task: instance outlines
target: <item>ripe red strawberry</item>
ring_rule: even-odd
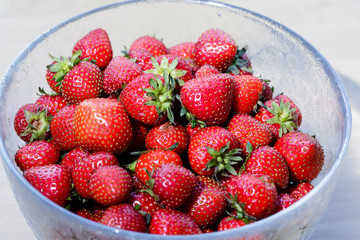
[[[300,182],[294,186],[290,187],[289,192],[290,195],[297,200],[299,200],[302,198],[311,191],[314,187],[310,182]]]
[[[254,150],[246,161],[245,166],[245,172],[258,176],[267,175],[271,177],[279,189],[284,189],[288,186],[289,182],[289,170],[287,164],[285,160],[279,152],[270,146],[261,146]]]
[[[278,195],[277,204],[275,212],[279,212],[279,211],[283,210],[296,202],[297,200],[288,193],[283,192]]]
[[[107,152],[100,151],[96,152],[90,154],[86,157],[75,163],[75,165],[72,171],[72,178],[74,186],[77,191],[80,195],[82,197],[86,199],[90,199],[92,198],[90,193],[89,184],[90,179],[92,175],[96,169],[102,166],[113,165],[119,165],[118,161],[114,154]]]
[[[227,70],[227,72],[228,72],[233,75],[251,75],[253,74],[252,65],[250,60],[246,53],[247,49],[247,46],[246,46],[241,49],[237,49],[236,55],[234,60]]]
[[[235,58],[237,50],[237,46],[233,38],[229,34],[224,31],[220,29],[210,29],[202,33],[195,44],[194,51],[194,58],[197,63],[201,66],[205,64],[211,65],[217,68],[221,72],[223,72],[231,65]]]
[[[58,149],[51,143],[47,141],[42,140],[38,140],[22,146],[18,149],[15,154],[15,160],[18,166],[21,170],[25,170],[37,166],[41,166],[58,163],[60,156]]]
[[[214,67],[214,66],[207,64],[202,65],[196,72],[195,75],[196,78],[214,74],[218,74],[221,72]]]
[[[239,143],[236,138],[231,132],[224,128],[219,126],[211,126],[202,129],[191,138],[188,149],[188,157],[191,168],[199,175],[210,176],[214,174],[225,174],[225,171],[230,171],[231,174],[236,174],[232,166],[242,160],[239,156]]]
[[[238,219],[231,216],[227,216],[222,219],[221,220],[218,225],[217,230],[218,231],[222,231],[237,228],[244,226],[249,223],[245,222],[247,221],[243,219]]]
[[[139,211],[144,212],[148,214],[151,216],[158,210],[162,208],[162,206],[158,203],[152,195],[146,192],[140,191],[133,191],[130,196],[129,202],[133,207]]]
[[[112,165],[110,166],[102,166],[94,171],[90,178],[89,183],[90,194],[95,201],[103,205],[108,206],[122,203],[126,201],[129,197],[133,187],[131,177],[129,173],[123,168],[117,165]]]
[[[75,140],[74,133],[74,118],[76,107],[76,105],[66,105],[66,106],[56,113],[53,118],[50,124],[50,132],[53,139],[60,148],[67,151],[71,150],[77,147],[77,144]]]
[[[184,58],[188,58],[193,59],[194,57],[194,48],[195,44],[192,42],[183,42],[178,44],[177,44],[172,47],[168,49],[169,54],[175,55]]]
[[[216,181],[209,177],[203,176],[197,176],[197,182],[189,200],[186,203],[182,211],[192,217],[199,226],[202,229],[210,227],[215,223],[224,212],[227,206],[227,201],[225,196],[225,192]]]
[[[249,142],[254,149],[261,146],[269,145],[272,139],[272,134],[269,128],[264,124],[258,121],[250,115],[244,114],[235,114],[230,120],[227,128],[232,134],[236,136],[236,137],[240,143],[242,149],[245,156],[249,154],[249,152],[247,149],[247,145]]]
[[[300,126],[302,122],[302,114],[300,110],[300,109],[290,97],[284,94],[280,94],[273,98],[280,101],[281,100],[283,100],[284,103],[288,103],[287,102],[290,104],[291,108],[294,108],[296,113],[297,113],[297,125]]]
[[[173,104],[175,84],[170,82],[168,78],[164,80],[161,76],[149,73],[151,74],[144,74],[131,81],[121,92],[119,98],[120,102],[122,103],[130,117],[147,125],[157,125],[163,122],[168,118],[169,120],[173,118],[171,110]]]
[[[125,53],[125,56],[129,58],[140,66],[144,71],[144,66],[150,61],[153,56],[150,52],[144,49],[133,49],[127,53]]]
[[[133,119],[130,119],[133,131],[133,138],[131,143],[127,149],[126,148],[126,152],[131,152],[140,151],[144,149],[145,149],[145,142],[146,136],[149,130],[149,127],[146,125],[140,122]]]
[[[107,151],[117,153],[123,152],[129,145],[131,143],[133,134],[130,120],[124,108],[120,102],[114,99],[106,98],[95,98],[91,99],[88,99],[80,103],[76,108],[74,119],[74,131],[75,139],[79,146],[91,151]]]
[[[16,133],[22,140],[26,142],[30,142],[36,140],[46,140],[50,135],[50,124],[52,117],[48,112],[46,108],[41,105],[33,103],[29,103],[24,105],[19,108],[15,115],[14,122],[14,128]]]
[[[147,149],[168,149],[175,144],[178,146],[173,150],[180,154],[186,150],[189,144],[189,137],[185,128],[181,125],[177,123],[173,124],[166,122],[158,126],[151,128],[146,136],[145,143]]]
[[[49,165],[33,167],[24,171],[23,175],[28,182],[42,194],[54,202],[59,205],[64,206],[68,197],[70,196],[71,190],[71,175],[69,169],[65,166],[60,165],[56,164],[51,164]]]
[[[41,105],[47,109],[49,113],[53,116],[61,109],[67,105],[65,98],[61,95],[50,94],[46,94],[43,89],[40,89],[42,95],[35,101],[35,103]]]
[[[180,165],[174,164],[163,164],[158,167],[155,170],[148,182],[148,185],[153,192],[158,198],[157,201],[165,207],[171,208],[175,209],[183,205],[191,195],[194,188],[197,180],[195,175],[188,169]]]
[[[141,66],[137,64],[133,61],[125,57],[121,56],[115,56],[110,62],[106,68],[103,72],[103,88],[105,93],[110,94],[123,88],[131,81],[143,73]]]
[[[91,31],[79,40],[78,40],[73,48],[73,53],[77,52],[77,51],[81,50],[82,54],[80,55],[80,59],[88,58],[90,60],[94,60],[97,66],[102,69],[106,67],[112,58],[113,54],[111,43],[109,37],[107,33],[104,29],[99,28]]]
[[[194,126],[192,126],[192,123],[188,123],[185,128],[186,128],[187,133],[190,139],[200,130],[203,128],[204,127],[202,127],[198,124],[197,124]]]
[[[234,88],[233,77],[228,74],[214,74],[199,78],[195,78],[187,82],[182,86],[180,94],[181,100],[183,105],[196,119],[204,122],[208,125],[219,125],[225,122],[231,110],[231,107],[234,96]]]
[[[151,234],[170,235],[181,235],[200,234],[201,230],[192,218],[184,213],[173,209],[160,209],[153,214],[150,224],[149,229]]]
[[[76,165],[90,154],[88,151],[83,149],[79,147],[76,148],[68,152],[62,159],[60,163],[62,165],[66,166],[70,169],[71,173]]]
[[[158,149],[156,150],[150,150],[140,155],[136,162],[135,169],[135,173],[138,180],[144,184],[149,180],[149,177],[148,172],[152,172],[155,169],[161,165],[166,163],[170,163],[180,165],[184,164],[183,163],[181,157],[175,151],[171,150],[166,150]]]
[[[242,113],[249,114],[255,110],[263,89],[263,85],[261,81],[255,77],[251,75],[234,75],[234,100],[232,105],[232,109],[234,113]]]
[[[230,178],[225,184],[225,190],[230,196],[235,197],[240,204],[244,204],[244,211],[249,215],[257,219],[262,219],[274,213],[276,207],[276,203],[278,196],[276,187],[273,181],[269,176],[265,175],[260,177],[250,174],[245,173],[241,173],[240,175]]]
[[[129,51],[131,51],[135,49],[142,49],[146,50],[154,56],[163,55],[163,54],[167,54],[168,51],[167,48],[164,43],[160,40],[152,36],[148,36],[146,35],[134,40],[130,47]]]
[[[102,217],[100,222],[105,225],[121,229],[133,231],[138,232],[146,232],[146,225],[145,218],[128,203],[121,203],[123,204],[113,205],[109,207],[103,212]]]
[[[321,170],[324,163],[324,151],[321,145],[318,140],[314,137],[306,133],[302,132],[289,132],[277,140],[274,146],[275,149],[280,152],[286,161],[289,168],[290,174],[290,179],[296,182],[311,181],[317,177]]]

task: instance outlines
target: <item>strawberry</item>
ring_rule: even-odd
[[[191,168],[199,175],[210,176],[214,174],[226,174],[225,170],[232,174],[236,174],[234,169],[232,166],[242,160],[239,156],[239,143],[236,138],[231,132],[224,128],[219,126],[211,126],[202,129],[191,138],[188,149],[188,157]]]
[[[117,204],[125,202],[130,195],[133,187],[131,177],[129,173],[123,168],[117,165],[106,166],[102,166],[99,168],[97,168],[91,176],[89,182],[89,187],[90,193],[93,199],[97,202],[103,205],[108,206]]]
[[[151,219],[149,229],[151,234],[170,235],[179,235],[200,234],[201,230],[194,220],[189,216],[179,211],[172,209],[160,209],[154,213]]]
[[[166,207],[174,209],[180,207],[185,203],[192,193],[195,186],[197,180],[195,175],[188,169],[180,165],[174,164],[163,164],[158,167],[155,170],[148,181],[147,184],[156,196],[156,200],[161,204]]]
[[[49,113],[53,116],[61,109],[65,106],[67,105],[65,98],[61,95],[51,94],[47,94],[43,89],[39,88],[40,93],[41,94],[39,97],[35,102],[37,104],[41,105],[47,109]]]
[[[231,216],[227,216],[222,219],[221,220],[218,225],[217,230],[218,231],[222,231],[237,228],[244,226],[247,224],[246,220],[242,219],[238,219]]]
[[[62,165],[66,166],[70,169],[71,173],[76,165],[90,154],[88,151],[83,149],[79,147],[75,148],[76,149],[71,150],[67,153],[65,155],[62,159],[60,163]]]
[[[232,105],[232,109],[234,113],[242,113],[249,114],[255,110],[263,89],[263,85],[261,81],[255,77],[251,75],[234,75],[234,100]]]
[[[259,100],[263,103],[264,103],[269,100],[273,98],[273,92],[274,90],[272,86],[270,86],[270,80],[264,79],[258,79],[262,82],[263,86],[263,89]]]
[[[100,222],[103,214],[106,209],[106,207],[97,203],[93,202],[87,202],[87,203],[78,207],[73,210],[72,211],[78,215],[88,219],[96,222]]]
[[[233,75],[251,75],[253,74],[252,65],[250,60],[246,53],[247,49],[247,45],[242,48],[237,50],[234,61],[232,63],[227,70],[227,72]]]
[[[120,102],[122,103],[130,117],[135,120],[151,126],[160,124],[168,118],[171,122],[173,118],[171,109],[174,101],[174,93],[175,85],[173,81],[167,77],[165,79],[158,75],[147,73],[149,74],[144,74],[131,81],[121,92],[119,98]]]
[[[297,200],[300,200],[302,198],[311,191],[314,187],[310,182],[301,182],[290,188],[289,193],[291,196]]]
[[[109,63],[113,56],[113,53],[111,43],[109,37],[107,33],[104,29],[99,28],[91,31],[79,40],[75,44],[72,51],[74,53],[81,50],[80,59],[87,59],[95,61],[95,62],[99,68],[104,69]]]
[[[189,137],[185,128],[181,125],[176,123],[172,125],[170,122],[166,122],[158,126],[151,128],[146,136],[145,143],[147,149],[167,149],[177,143],[177,147],[173,150],[180,154],[186,150],[188,146],[189,142]]]
[[[167,48],[164,43],[160,40],[152,36],[145,35],[145,36],[140,37],[133,41],[131,45],[129,50],[130,52],[134,50],[135,49],[143,49],[149,52],[151,55],[156,56],[160,55],[167,54],[168,51]]]
[[[188,58],[193,59],[194,57],[194,46],[195,46],[194,42],[184,42],[177,44],[168,49],[168,53],[174,55],[184,58]]]
[[[131,143],[127,149],[126,148],[126,152],[130,152],[139,151],[143,150],[145,147],[145,142],[146,136],[149,131],[149,127],[146,125],[140,122],[133,119],[130,119],[133,131],[133,138]]]
[[[82,197],[86,199],[91,199],[91,193],[89,187],[89,183],[91,176],[95,170],[102,166],[113,165],[119,165],[118,161],[114,154],[107,152],[100,151],[96,152],[90,154],[86,157],[76,162],[72,170],[72,178],[74,186],[76,190],[80,195]]]
[[[102,217],[100,223],[109,226],[116,228],[133,231],[138,232],[146,232],[146,225],[145,218],[128,203],[123,203],[121,204],[113,205],[109,207],[103,212]]]
[[[51,143],[47,141],[43,140],[38,140],[22,146],[18,149],[15,154],[15,161],[17,165],[21,170],[25,170],[33,167],[54,164],[58,162],[60,157],[60,154],[57,148]]]
[[[61,206],[64,206],[68,197],[70,196],[71,190],[71,175],[69,169],[65,166],[60,165],[56,164],[49,164],[49,165],[33,167],[24,171],[23,175],[28,182],[41,193],[52,201]]]
[[[74,119],[74,134],[77,144],[85,149],[92,151],[107,151],[117,153],[123,152],[129,145],[131,143],[133,134],[130,120],[124,108],[121,103],[114,99],[106,98],[94,98],[85,100],[79,104],[76,108]]]
[[[235,42],[231,36],[223,30],[219,29],[210,29],[202,33],[195,44],[194,51],[194,58],[196,62],[200,66],[207,64],[211,65],[217,68],[220,72],[224,72],[231,65],[235,58],[237,50],[237,46]]]
[[[204,122],[208,125],[219,125],[225,122],[231,110],[231,107],[234,96],[234,90],[233,77],[228,74],[214,74],[199,78],[195,78],[186,82],[181,89],[180,95],[183,106],[196,119]]]
[[[258,177],[254,175],[246,173],[242,173],[239,175],[231,178],[224,184],[226,192],[232,197],[234,197],[240,204],[244,204],[244,211],[249,215],[257,219],[262,219],[274,213],[276,207],[276,203],[278,196],[276,187],[273,181],[269,176],[265,175]]]
[[[16,113],[15,112],[14,125],[15,131],[22,140],[26,142],[31,142],[35,140],[46,140],[50,135],[50,124],[52,117],[49,113],[46,108],[41,105],[33,103],[29,103],[20,107]]]
[[[277,140],[274,146],[275,149],[280,152],[286,161],[289,168],[290,174],[290,179],[296,182],[311,181],[317,177],[321,170],[324,163],[324,151],[321,145],[318,140],[314,137],[306,133],[302,132],[289,132]]]
[[[280,94],[273,98],[276,100],[283,100],[284,103],[289,103],[291,108],[294,108],[297,115],[297,125],[300,126],[302,122],[302,114],[300,110],[300,109],[290,97],[284,94]]]
[[[188,123],[185,128],[190,139],[200,130],[203,128],[198,124],[194,124],[196,125],[194,126],[193,127],[191,123]]]
[[[184,164],[183,163],[181,157],[175,151],[171,150],[166,150],[158,149],[156,150],[150,150],[140,155],[138,159],[136,160],[135,171],[136,176],[141,183],[145,184],[149,180],[149,176],[147,172],[151,172],[161,165],[166,163],[170,163],[180,165]]]
[[[136,63],[144,70],[144,66],[150,61],[153,56],[150,52],[144,49],[133,49],[127,53],[125,53],[125,57],[127,57],[129,58]]]
[[[216,181],[209,177],[203,176],[197,176],[197,182],[189,200],[186,203],[182,211],[186,213],[194,219],[195,221],[202,229],[210,227],[216,222],[225,210],[227,205],[227,201],[225,196],[225,192]]]
[[[57,63],[56,59],[55,61],[52,61],[52,63],[48,65],[47,66],[46,72],[45,76],[48,84],[51,89],[56,93],[59,94],[61,94],[61,86],[56,80],[55,76],[57,72],[56,71],[52,71],[49,69],[53,68],[51,67]]]
[[[275,212],[279,212],[279,211],[283,210],[296,202],[297,200],[292,196],[288,193],[283,192],[278,195],[277,204]]]
[[[258,176],[267,175],[271,177],[279,189],[284,189],[288,186],[289,180],[289,172],[286,161],[279,152],[272,147],[268,146],[261,146],[254,150],[246,161],[244,168],[245,168],[245,172]]]
[[[242,149],[245,156],[249,154],[247,146],[249,142],[254,149],[261,146],[269,145],[272,139],[272,134],[269,128],[264,124],[260,122],[250,115],[244,114],[235,114],[229,121],[227,129],[237,138],[240,143]]]
[[[207,64],[202,65],[196,72],[195,75],[196,78],[214,74],[218,74],[221,72],[214,67],[214,66]]]
[[[141,66],[137,64],[131,60],[125,57],[119,56],[115,56],[110,62],[106,68],[103,73],[103,88],[105,93],[110,94],[113,92],[120,90],[127,84],[134,79],[139,76],[143,73]]]
[[[146,192],[140,191],[133,191],[130,196],[129,203],[137,210],[145,213],[150,215],[151,216],[158,210],[162,208],[161,206],[155,199],[152,195]]]
[[[50,125],[50,132],[53,139],[60,148],[67,151],[71,150],[77,147],[77,144],[75,140],[74,131],[74,123],[73,119],[75,114],[76,106],[77,105],[66,105],[66,106],[56,113],[53,118]]]

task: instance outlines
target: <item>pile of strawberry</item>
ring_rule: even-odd
[[[286,208],[301,198],[313,188],[312,182],[318,175],[324,163],[324,152],[316,138],[299,130],[302,120],[301,111],[288,95],[282,94],[274,96],[269,81],[253,77],[251,62],[246,53],[246,47],[240,49],[230,35],[219,29],[208,29],[194,42],[184,42],[169,48],[161,41],[152,36],[143,36],[135,40],[127,51],[120,56],[113,56],[113,50],[107,32],[103,29],[95,29],[76,42],[71,57],[51,57],[46,74],[46,80],[53,93],[47,94],[40,87],[37,102],[24,104],[15,115],[14,126],[17,134],[26,143],[16,151],[15,160],[27,180],[44,195],[56,203],[83,217],[120,229],[166,235],[196,234],[235,228],[258,221]]]

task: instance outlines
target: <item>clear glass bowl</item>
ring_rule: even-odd
[[[218,2],[194,0],[178,1],[149,0],[123,2],[102,7],[74,17],[48,30],[27,46],[9,67],[1,82],[0,89],[1,130],[0,143],[0,150],[5,170],[15,197],[24,216],[38,239],[188,239],[306,239],[310,236],[328,203],[339,175],[341,165],[349,143],[351,128],[351,113],[349,101],[340,78],[324,57],[304,39],[284,26],[256,13],[234,6]],[[210,28],[221,28],[232,35],[239,46],[248,45],[248,53],[252,61],[255,74],[271,80],[276,93],[284,92],[293,98],[302,110],[304,120],[301,130],[316,135],[325,149],[326,157],[322,172],[314,182],[315,188],[305,197],[284,211],[250,225],[232,230],[192,236],[159,236],[116,229],[99,224],[78,216],[54,204],[32,187],[24,178],[14,163],[14,155],[19,145],[24,144],[17,136],[13,128],[13,119],[17,109],[25,103],[34,102],[37,97],[36,90],[40,85],[48,89],[45,78],[45,66],[50,63],[48,54],[70,56],[73,45],[78,39],[91,30],[98,27],[106,29],[111,39],[115,55],[121,55],[124,46],[130,46],[131,41],[142,35],[153,34],[162,39],[168,47],[184,41],[196,41],[202,32]]]

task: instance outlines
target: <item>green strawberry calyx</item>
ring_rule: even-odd
[[[25,129],[21,135],[22,136],[26,136],[30,134],[31,134],[30,142],[32,142],[36,140],[46,140],[47,135],[50,130],[50,123],[52,119],[52,116],[48,114],[48,110],[47,109],[43,109],[35,112],[24,110],[24,112],[25,118],[28,123],[28,125]]]
[[[233,62],[229,67],[227,70],[228,73],[231,73],[235,75],[239,75],[240,73],[240,69],[244,71],[249,73],[253,73],[253,71],[251,67],[249,67],[249,61],[248,59],[243,57],[247,50],[248,46],[247,45],[240,49],[237,49],[237,54],[236,52],[235,58]]]
[[[228,215],[235,219],[243,220],[245,223],[249,223],[256,220],[255,218],[247,214],[245,210],[245,204],[238,201],[238,196],[237,194],[233,195],[229,193],[226,197],[227,200],[231,209],[236,210],[233,212],[227,212]]]

